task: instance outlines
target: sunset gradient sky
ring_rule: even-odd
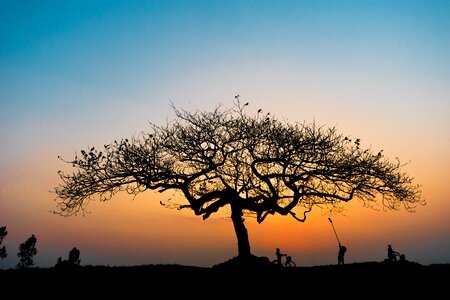
[[[291,122],[313,122],[326,126],[335,126],[343,134],[361,138],[363,147],[384,150],[385,155],[408,163],[405,169],[422,188],[427,205],[417,207],[417,212],[375,210],[362,207],[358,200],[351,201],[342,215],[331,216],[342,244],[347,246],[346,262],[383,261],[388,243],[411,260],[423,264],[450,263],[450,1],[181,1],[46,1],[0,0],[0,226],[6,226],[9,233],[4,241],[9,257],[0,261],[0,268],[14,267],[18,261],[17,253],[20,244],[34,233],[37,238],[36,266],[53,266],[60,255],[65,259],[73,246],[81,250],[81,265],[109,265],[176,264],[211,266],[237,255],[237,244],[231,220],[223,213],[204,221],[191,212],[166,209],[158,201],[172,197],[171,193],[145,192],[134,199],[121,193],[108,202],[90,202],[90,214],[66,218],[49,213],[56,208],[55,194],[49,192],[60,183],[57,171],[69,167],[58,159],[58,155],[70,160],[80,148],[100,147],[117,139],[129,137],[149,129],[148,122],[159,123],[174,117],[170,104],[189,110],[209,110],[220,104],[231,106],[237,94],[250,103],[249,111],[263,110]],[[274,259],[276,246],[290,254],[299,266],[337,264],[337,242],[326,211],[316,209],[303,224],[290,218],[268,217],[262,225],[251,219],[246,220],[253,254]]]

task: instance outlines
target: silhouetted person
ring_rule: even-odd
[[[276,258],[277,256],[276,262],[278,266],[282,266],[282,258],[283,256],[287,256],[287,254],[285,254],[281,253],[279,248],[276,248]]]
[[[58,257],[56,266],[61,266],[63,262],[62,259],[62,257]]]
[[[347,248],[339,243],[338,261],[338,265],[344,265],[344,257],[347,250]]]
[[[387,256],[388,254],[388,261],[396,262],[397,260],[397,255],[400,255],[399,252],[393,250],[392,246],[389,243],[388,247],[387,252],[388,250]]]

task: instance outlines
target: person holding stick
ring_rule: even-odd
[[[347,248],[339,243],[338,261],[338,265],[343,265],[345,264],[344,259],[345,252],[347,251]]]
[[[332,221],[331,218],[328,218],[332,226],[336,237],[338,242],[339,247],[338,256],[338,265],[343,265],[345,264],[345,260],[344,257],[347,250],[346,246],[342,245],[341,244],[335,229]]]

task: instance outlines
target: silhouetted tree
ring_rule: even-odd
[[[81,261],[79,258],[80,254],[80,251],[75,247],[70,250],[68,259],[68,263],[72,265],[79,265]]]
[[[5,238],[8,233],[6,229],[6,227],[0,227],[0,247],[2,243],[4,238]],[[0,248],[0,258],[2,259],[7,257],[7,253],[6,248],[5,246],[1,247]]]
[[[19,251],[17,255],[20,259],[20,261],[17,265],[18,268],[26,268],[31,266],[34,264],[33,259],[33,258],[37,253],[36,244],[37,240],[33,233],[33,235],[27,239],[24,243],[20,244]]]
[[[80,254],[80,250],[75,247],[69,251],[68,260],[63,260],[61,259],[63,258],[59,257],[55,266],[56,267],[66,267],[79,266],[81,261],[79,258]]]
[[[409,211],[413,211],[417,203],[426,204],[421,198],[419,186],[412,184],[413,179],[400,170],[404,165],[397,159],[391,163],[382,153],[360,148],[360,139],[355,139],[339,134],[334,127],[326,129],[315,124],[293,123],[279,120],[268,113],[264,115],[260,110],[251,116],[244,110],[248,103],[241,105],[238,95],[232,108],[224,108],[219,105],[212,112],[202,111],[189,112],[172,107],[177,118],[161,126],[151,124],[151,131],[130,139],[123,139],[104,146],[102,152],[92,147],[66,162],[72,164],[76,171],[72,173],[59,172],[62,183],[55,189],[59,208],[54,212],[66,216],[85,211],[87,205],[97,194],[104,202],[121,190],[135,195],[149,189],[161,192],[172,190],[180,192],[188,202],[179,204],[171,200],[161,204],[170,208],[189,209],[206,219],[222,208],[231,218],[237,238],[239,257],[244,258],[252,255],[244,217],[252,216],[261,224],[270,214],[288,215],[301,222],[305,222],[307,214],[315,207],[325,207],[334,213],[344,208],[342,204],[356,198],[362,201],[363,205],[371,206],[379,200],[388,209],[399,209],[402,205]]]

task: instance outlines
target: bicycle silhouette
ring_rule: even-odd
[[[296,267],[296,263],[293,261],[291,256],[287,255],[283,255],[284,257],[284,258],[281,265],[284,267]],[[273,260],[275,261],[272,261],[272,263],[277,264],[277,260]]]

